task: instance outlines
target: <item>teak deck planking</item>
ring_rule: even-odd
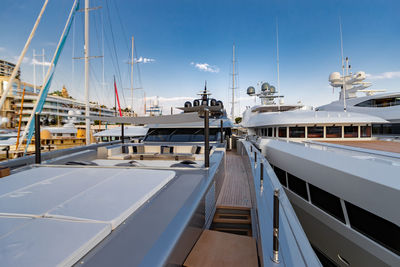
[[[228,152],[226,155],[226,174],[224,182],[222,186],[220,194],[217,200],[217,208],[251,208],[251,200],[247,174],[245,169],[240,155],[238,155],[234,152]]]

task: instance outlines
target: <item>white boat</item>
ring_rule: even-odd
[[[248,139],[258,146],[274,169],[291,202],[308,237],[323,264],[329,266],[400,266],[400,214],[395,207],[400,201],[400,183],[398,179],[400,171],[400,143],[376,140],[372,133],[372,125],[389,123],[385,119],[375,116],[347,111],[298,110],[282,112],[255,112],[250,108],[244,112],[242,125],[248,128]]]

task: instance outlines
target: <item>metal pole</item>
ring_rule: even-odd
[[[89,89],[89,0],[85,0],[85,43],[84,47],[85,69],[85,99],[86,105],[85,109],[86,121],[86,144],[89,145],[90,143],[90,120],[88,117],[90,116]]]
[[[263,177],[264,175],[263,173],[264,165],[261,161],[260,166],[260,189],[262,193],[263,191],[263,179],[264,181]]]
[[[124,137],[125,139],[124,134],[124,123],[122,123],[121,126],[121,141],[123,145],[124,143]]]
[[[13,82],[18,73],[21,64],[27,50],[35,33],[40,21],[48,3],[48,0],[46,0],[41,10],[32,30],[24,47],[20,55],[16,65],[14,68],[10,78],[9,79],[7,84],[5,90],[4,90],[0,100],[0,109],[1,109],[5,101],[9,91],[12,87]]]
[[[35,116],[35,162],[36,164],[40,164],[41,162],[41,150],[40,152],[41,146],[40,127],[40,113],[36,113]]]
[[[273,252],[272,259],[275,263],[279,263],[279,189],[275,189],[274,192],[273,221]]]
[[[204,154],[205,160],[205,167],[208,168],[209,166],[209,155],[210,151],[209,144],[209,110],[207,109],[205,109],[204,116],[204,136],[205,142],[204,140],[205,150],[204,149],[205,156]]]
[[[220,131],[221,135],[220,142],[223,143],[223,120],[221,120],[220,123]]]

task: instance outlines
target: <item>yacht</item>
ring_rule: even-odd
[[[400,143],[380,140],[376,139],[372,132],[372,125],[385,124],[390,122],[378,116],[352,112],[350,108],[346,111],[302,110],[298,109],[282,112],[255,112],[250,108],[244,112],[242,125],[248,128],[248,139],[260,149],[275,172],[291,202],[311,244],[325,266],[400,266],[400,213],[396,211],[395,204],[400,202],[400,184],[398,180],[400,169]]]
[[[363,81],[367,78],[366,72],[360,71],[355,73],[349,72],[350,66],[347,58],[346,63],[346,75],[342,75],[338,72],[334,72],[330,74],[329,79],[330,85],[335,88],[340,88],[339,100],[316,108],[317,110],[326,111],[341,111],[345,109],[348,111],[378,116],[390,122],[389,123],[383,124],[373,124],[373,131],[375,135],[383,135],[400,136],[400,92],[382,93],[386,90],[378,90],[368,89],[372,83]],[[365,93],[365,96],[358,96],[358,93]]]
[[[321,266],[300,224],[278,179],[260,152],[249,142],[241,140],[237,153],[226,149],[227,140],[230,136],[232,124],[227,118],[222,103],[209,98],[209,92],[205,89],[201,94],[201,102],[185,103],[182,114],[150,117],[91,117],[92,120],[100,120],[122,124],[120,141],[111,142],[41,153],[38,149],[34,157],[24,157],[0,163],[1,168],[10,168],[12,174],[0,179],[0,257],[4,266],[163,266],[167,265],[200,266]],[[142,143],[127,143],[123,130],[127,124],[146,125],[149,129]]]

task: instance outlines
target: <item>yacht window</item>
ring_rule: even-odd
[[[358,136],[358,126],[344,126],[344,137],[347,138],[357,138]]]
[[[307,188],[306,187],[306,182],[299,178],[289,173],[287,173],[288,177],[288,185],[289,189],[297,194],[303,198],[307,200],[308,200]]]
[[[328,213],[337,219],[345,223],[345,222],[344,216],[341,204],[339,198],[319,188],[310,184],[309,185],[309,186],[311,202],[315,205]]]
[[[161,129],[154,129],[149,132],[145,139],[145,141],[168,141],[170,134],[176,129],[165,129],[159,128]]]
[[[348,202],[345,202],[348,215],[350,222],[351,227],[361,233],[365,235],[400,256],[400,227],[393,223],[376,215],[361,208]]]
[[[273,133],[273,129],[272,128],[268,128],[268,137],[272,137]]]
[[[354,106],[365,107],[388,107],[393,106],[400,105],[400,97],[393,97],[391,98],[373,99],[367,100],[363,102],[357,104]]]
[[[361,137],[371,137],[371,126],[362,126],[361,125],[360,130]]]
[[[286,188],[287,187],[286,176],[286,172],[283,170],[275,166],[274,169],[274,171],[282,186],[283,184]]]
[[[279,127],[278,130],[279,137],[281,137],[286,138],[287,136],[287,127]]]
[[[326,138],[341,138],[342,136],[342,127],[340,126],[327,126],[326,129]]]
[[[305,127],[289,127],[289,137],[294,138],[304,138],[305,136]]]
[[[179,129],[171,135],[170,141],[173,142],[190,142],[190,140],[192,136],[199,129],[191,129],[187,128],[189,129]]]
[[[277,128],[272,128],[274,129],[274,133],[273,136],[276,137],[277,137]]]
[[[323,138],[323,135],[324,131],[323,126],[317,126],[313,127],[308,127],[307,130],[307,138]]]

